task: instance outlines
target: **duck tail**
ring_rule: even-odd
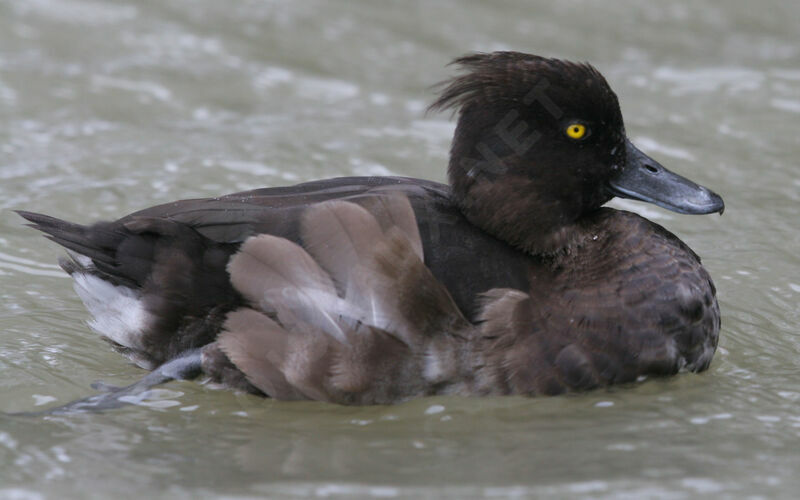
[[[70,275],[80,271],[86,272],[90,270],[102,278],[115,284],[120,284],[130,286],[135,284],[120,281],[126,281],[119,274],[114,272],[117,266],[116,259],[116,250],[125,236],[120,227],[107,222],[101,222],[91,226],[87,226],[67,221],[43,214],[19,210],[15,212],[31,223],[25,225],[45,233],[45,237],[55,242],[70,251],[70,259],[61,258],[58,263]]]

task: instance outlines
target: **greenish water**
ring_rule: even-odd
[[[313,403],[275,403],[187,382],[167,384],[147,406],[134,406],[100,415],[23,419],[0,416],[0,498],[257,497],[362,497],[495,498],[545,496],[600,498],[794,497],[800,486],[800,175],[797,168],[800,109],[800,3],[772,1],[616,2],[442,2],[149,0],[106,2],[98,0],[0,0],[0,411],[34,409],[88,395],[93,380],[127,384],[142,375],[88,330],[86,311],[55,263],[60,251],[27,227],[10,209],[31,209],[78,221],[114,218],[155,203],[342,175],[398,174],[442,180],[453,126],[446,115],[424,115],[432,84],[447,76],[446,62],[465,51],[511,49],[593,62],[604,73],[620,97],[629,136],[666,166],[722,193],[728,206],[724,216],[689,217],[630,202],[623,204],[668,227],[701,254],[718,287],[723,320],[720,348],[709,372],[580,395],[546,399],[425,399],[393,407],[345,408]]]

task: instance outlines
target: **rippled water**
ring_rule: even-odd
[[[800,256],[800,175],[796,164],[800,113],[800,3],[678,0],[664,4],[633,2],[443,2],[149,0],[106,2],[98,0],[0,0],[0,411],[16,411],[70,400],[91,393],[90,382],[127,383],[141,374],[89,332],[84,309],[54,261],[60,251],[22,223],[10,209],[27,208],[79,221],[113,218],[159,202],[342,175],[401,174],[442,180],[453,125],[445,115],[423,115],[432,84],[448,75],[445,62],[469,50],[513,49],[594,62],[605,74],[621,99],[629,136],[665,165],[713,188],[726,198],[725,216],[688,217],[633,203],[622,204],[666,225],[701,254],[718,287],[724,322],[719,351],[708,372],[582,395],[545,399],[425,399],[394,407],[346,408],[314,403],[282,404],[187,383],[168,383],[148,404],[103,414],[41,419],[0,418],[0,498],[149,496],[192,497],[525,497],[531,495],[677,498],[704,495],[792,497],[800,485]]]

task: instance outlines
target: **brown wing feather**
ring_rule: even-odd
[[[344,290],[353,269],[362,261],[368,258],[375,243],[381,239],[383,233],[380,226],[373,215],[355,203],[339,201],[328,201],[311,206],[304,214],[301,221],[301,237],[306,249],[322,267],[330,273],[340,290]]]
[[[289,333],[267,316],[250,308],[241,308],[229,314],[217,342],[221,349],[235,366],[245,374],[249,382],[257,388],[273,398],[287,400],[307,399],[308,398],[289,383],[283,373],[283,364],[289,348]]]
[[[276,313],[281,324],[286,326],[296,321],[307,322],[320,328],[340,339],[344,339],[344,331],[334,311],[342,314],[347,312],[342,310],[346,305],[341,303],[330,276],[298,245],[285,239],[269,235],[261,235],[248,239],[237,254],[231,259],[228,268],[233,286],[250,302],[266,313]]]
[[[416,218],[415,213],[407,197],[398,193],[387,193],[380,196],[371,196],[360,198],[359,203],[373,215],[385,233],[393,227],[400,230],[407,238],[415,254],[424,262],[424,255],[422,242]]]
[[[218,342],[222,350],[256,388],[273,397],[284,399],[306,398],[350,404],[389,403],[449,387],[464,387],[460,378],[464,372],[463,336],[468,336],[471,327],[446,291],[421,261],[421,244],[409,201],[394,197],[384,201],[374,200],[367,205],[380,211],[378,218],[356,203],[341,201],[321,203],[310,208],[302,219],[301,232],[306,249],[281,238],[264,235],[248,239],[228,265],[233,286],[262,313],[245,307],[230,314]],[[326,269],[334,276],[345,296],[340,298]],[[343,316],[359,321],[342,321]],[[276,322],[263,313],[275,315]]]
[[[463,327],[467,322],[445,288],[433,276],[421,260],[421,242],[412,210],[407,199],[393,195],[377,197],[367,205],[378,208],[384,230],[376,217],[363,207],[351,202],[337,201],[322,203],[310,208],[302,220],[301,233],[308,250],[323,267],[329,270],[345,294],[345,301],[364,313],[361,319],[371,326],[396,334],[410,345],[417,343],[416,336],[430,334],[443,327]]]
[[[359,269],[365,290],[371,294],[374,302],[380,304],[381,308],[392,313],[384,318],[384,323],[377,325],[390,331],[405,332],[408,336],[419,335],[426,337],[432,337],[444,332],[456,332],[463,328],[467,328],[469,324],[453,301],[448,291],[432,274],[419,258],[403,231],[392,227],[378,244],[374,245],[372,257]]]

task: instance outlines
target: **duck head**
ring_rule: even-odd
[[[451,151],[448,173],[454,199],[468,220],[486,231],[531,253],[544,254],[559,252],[575,243],[581,218],[591,213],[615,196],[644,200],[680,213],[695,214],[722,212],[724,207],[721,197],[711,191],[669,171],[634,146],[627,138],[617,97],[601,74],[593,66],[514,52],[497,52],[489,54],[473,54],[454,60],[464,72],[449,81],[431,109],[455,109],[459,116]]]

